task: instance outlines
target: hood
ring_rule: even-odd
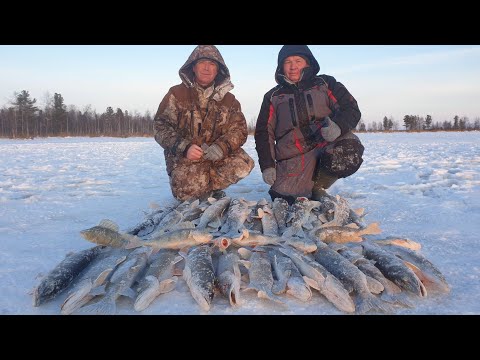
[[[219,51],[214,45],[198,45],[193,51],[183,66],[179,69],[179,75],[183,83],[188,87],[194,87],[194,79],[193,66],[196,61],[203,58],[215,61],[219,66],[219,70],[215,80],[214,100],[220,101],[228,91],[234,88],[234,87],[230,80],[230,74],[228,68],[225,63],[224,60]]]
[[[275,74],[275,79],[278,84],[284,84],[288,83],[285,76],[283,72],[283,62],[287,57],[296,55],[305,57],[308,59],[310,66],[304,69],[304,74],[302,80],[308,78],[314,77],[320,70],[320,67],[316,59],[307,45],[284,45],[281,49],[278,55],[277,66]]]

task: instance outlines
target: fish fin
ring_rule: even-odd
[[[249,260],[253,252],[243,247],[241,249],[240,247],[237,251],[241,258],[245,260]]]
[[[379,234],[381,233],[381,231],[378,221],[373,223],[369,224],[366,228],[359,231],[359,235]]]
[[[116,312],[116,306],[115,302],[111,299],[104,298],[98,302],[81,308],[77,311],[72,314],[78,315],[114,315]]]
[[[272,287],[272,293],[276,295],[278,295],[282,294],[286,292],[287,283],[287,279],[283,279],[282,281],[275,281]]]
[[[259,208],[257,210],[257,216],[253,218],[263,219],[262,218],[264,217],[265,213],[263,209]]]
[[[238,263],[242,264],[246,269],[249,269],[251,265],[251,262],[247,260],[238,260]]]
[[[352,211],[358,216],[361,217],[365,214],[365,208],[359,208]]]
[[[136,295],[137,295],[135,291],[131,288],[126,288],[121,291],[120,294],[121,295],[129,297],[133,299],[135,299]]]
[[[273,301],[280,304],[285,305],[285,304],[280,298],[269,291],[260,290],[256,293],[259,298],[266,299]]]
[[[178,263],[183,260],[184,260],[184,257],[180,256],[176,256],[172,261],[174,265]]]
[[[367,293],[363,296],[357,296],[355,300],[355,308],[356,313],[360,314],[364,314],[371,310],[378,311],[385,313],[391,313],[395,311],[392,305],[371,294],[372,293]]]
[[[105,294],[106,292],[105,287],[106,289],[106,285],[99,285],[101,286],[93,287],[89,292],[89,294],[94,296],[101,295]]]
[[[150,202],[149,207],[154,210],[160,209],[161,207],[158,203],[154,202]]]
[[[96,287],[102,285],[105,281],[108,276],[113,270],[113,268],[108,268],[101,272],[93,282],[93,287]]]
[[[190,204],[189,208],[192,209],[193,209],[199,206],[200,202],[200,201],[201,200],[197,199],[195,200]]]
[[[175,287],[178,280],[176,279],[179,279],[175,276],[174,276],[171,278],[163,280],[159,283],[160,293],[161,294],[166,293],[172,291]]]
[[[414,308],[415,306],[408,298],[408,297],[405,293],[393,294],[388,294],[384,291],[380,296],[381,299],[386,302],[393,304],[411,308]]]
[[[111,230],[118,232],[119,230],[119,226],[113,221],[108,219],[104,219],[100,221],[99,226],[110,229]]]
[[[320,287],[316,280],[310,278],[306,276],[302,276],[303,279],[307,285],[319,291],[320,291]]]

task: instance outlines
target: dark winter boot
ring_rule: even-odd
[[[311,199],[318,201],[322,197],[327,195],[326,189],[330,188],[330,186],[339,178],[329,174],[325,171],[317,168],[314,179],[314,185],[312,189],[312,194]]]
[[[226,196],[226,193],[222,190],[215,190],[214,192],[213,190],[212,197],[218,200]]]

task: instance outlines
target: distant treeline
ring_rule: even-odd
[[[418,115],[405,115],[401,126],[391,117],[384,117],[382,122],[372,122],[367,124],[362,120],[360,120],[354,132],[376,132],[387,131],[391,132],[398,131],[412,131],[416,132],[423,131],[463,131],[480,130],[480,117],[475,118],[472,122],[468,117],[459,117],[457,114],[451,121],[445,120],[441,122],[437,121],[434,122],[431,115],[427,115],[425,118]],[[255,131],[255,126],[256,120],[254,117],[248,124],[248,130],[249,134],[253,134]]]
[[[36,106],[36,99],[31,99],[29,92],[24,90],[19,93],[15,93],[10,105],[0,109],[0,137],[13,138],[28,138],[58,136],[92,136],[130,137],[153,136],[153,119],[148,111],[143,115],[136,112],[132,114],[119,108],[114,111],[112,107],[107,107],[106,111],[100,114],[88,107],[83,111],[77,110],[75,106],[71,106],[67,109],[61,94],[56,93],[43,110]]]
[[[87,106],[82,112],[73,105],[67,107],[61,94],[55,93],[52,99],[47,99],[45,108],[41,109],[35,105],[37,100],[32,99],[28,91],[23,90],[19,93],[15,92],[10,104],[0,109],[0,138],[28,138],[58,136],[72,136],[147,137],[153,136],[153,118],[148,111],[143,115],[136,112],[132,114],[119,108],[114,111],[112,107],[108,107],[103,113],[99,114]],[[405,115],[402,126],[391,117],[385,116],[382,122],[371,122],[367,124],[361,119],[355,131],[362,132],[393,131],[408,130],[406,131],[459,131],[480,130],[480,117],[476,118],[472,121],[466,117],[454,116],[452,120],[435,121],[430,114],[425,117],[417,115]],[[248,134],[254,134],[256,118],[252,118],[248,125]]]

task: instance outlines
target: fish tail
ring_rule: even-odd
[[[310,288],[307,284],[297,283],[288,282],[288,288],[286,292],[287,294],[292,296],[300,300],[301,301],[306,302],[310,300],[312,296],[312,292]]]
[[[355,305],[347,290],[345,288],[332,274],[332,276],[328,275],[323,283],[319,288],[320,293],[329,301],[336,307],[340,310],[349,313],[353,313],[355,310]]]
[[[370,293],[367,293],[363,295],[358,295],[356,299],[356,311],[360,314],[364,314],[371,310],[377,311],[385,313],[390,313],[394,311],[392,305],[385,302],[379,298],[376,297]]]
[[[380,297],[383,301],[393,304],[411,308],[415,307],[414,306],[414,304],[410,301],[405,293],[395,294],[389,294],[384,292]]]
[[[278,296],[274,295],[271,291],[267,290],[260,290],[259,292],[258,290],[257,296],[260,298],[267,299],[283,305],[285,304]]]
[[[134,303],[134,309],[137,311],[142,311],[148,307],[161,293],[161,288],[158,279],[152,276],[148,280],[150,285],[145,290],[138,294]]]
[[[98,302],[84,307],[79,309],[75,314],[80,315],[114,315],[116,312],[116,305],[115,300],[108,298],[104,298]]]
[[[237,306],[242,304],[243,302],[240,297],[240,288],[239,283],[237,287],[235,284],[232,284],[229,289],[228,294],[229,301],[231,306]]]
[[[287,280],[289,279],[284,279],[281,281],[276,281],[272,287],[272,293],[276,295],[278,295],[284,293],[286,290],[287,284]]]

